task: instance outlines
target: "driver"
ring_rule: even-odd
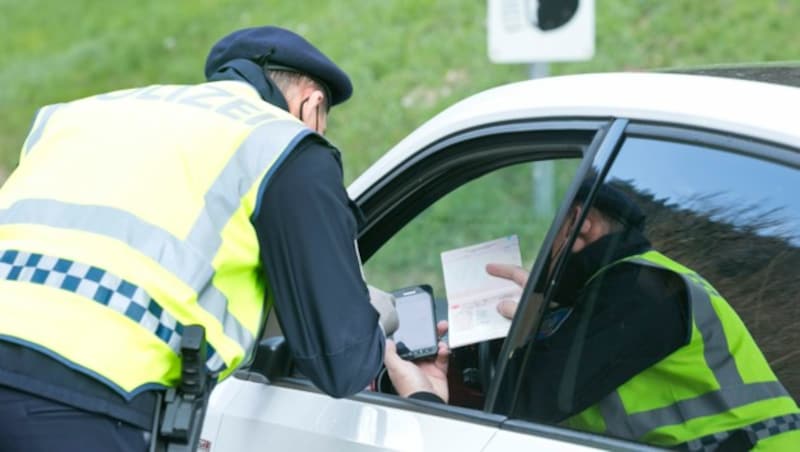
[[[644,214],[623,192],[607,184],[599,187],[594,203],[582,221],[562,275],[533,344],[532,356],[525,364],[519,377],[531,382],[512,397],[499,397],[498,411],[537,422],[556,423],[578,429],[664,446],[682,445],[690,450],[724,444],[746,450],[755,445],[788,448],[800,444],[800,409],[779,382],[741,320],[719,293],[699,275],[656,251],[644,235]],[[437,386],[447,366],[425,363],[418,366],[397,360],[392,348],[387,347],[386,368],[399,394],[422,399],[419,391],[427,391],[446,401],[447,392]],[[584,185],[554,241],[550,269],[567,242],[572,226],[581,218],[583,201],[590,190]],[[488,273],[524,284],[528,274],[521,268],[500,264],[487,265]],[[497,309],[511,319],[517,304],[505,300]]]

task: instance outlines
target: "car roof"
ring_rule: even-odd
[[[792,62],[771,62],[767,63],[730,65],[717,65],[704,67],[668,69],[658,72],[692,74],[693,75],[705,75],[718,77],[731,78],[763,82],[796,87],[800,87],[800,64]]]
[[[348,187],[349,195],[355,199],[388,171],[420,150],[444,137],[460,131],[488,124],[535,118],[600,118],[621,117],[725,131],[795,147],[800,143],[800,128],[797,124],[800,108],[800,88],[772,83],[743,80],[733,69],[727,68],[727,77],[681,73],[619,72],[557,76],[512,83],[483,91],[454,104],[425,123],[387,152]],[[760,72],[762,79],[769,71],[765,70]],[[706,70],[719,71],[720,67]]]

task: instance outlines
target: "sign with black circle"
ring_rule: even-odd
[[[488,0],[488,48],[490,60],[499,63],[525,63],[580,60],[590,59],[594,54],[594,0]]]

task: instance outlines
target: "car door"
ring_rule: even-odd
[[[558,119],[492,124],[453,135],[423,148],[401,162],[357,199],[366,217],[359,244],[367,279],[372,284],[389,289],[424,283],[432,285],[441,318],[446,314],[446,290],[443,283],[440,256],[441,251],[517,234],[521,246],[524,266],[529,267],[548,242],[548,231],[564,217],[559,204],[570,186],[591,168],[592,158],[609,132],[618,129],[608,120]],[[491,363],[501,343],[501,339],[452,350],[450,377],[450,405],[437,407],[439,419],[450,419],[461,432],[470,431],[480,424],[486,408],[486,393],[493,377]],[[492,436],[491,446],[503,451],[508,441],[515,441],[520,449],[576,448],[633,449],[627,443],[540,424],[538,429],[495,441],[502,429]],[[493,418],[495,428],[502,428],[508,419]],[[398,404],[414,407],[415,402],[395,398]],[[421,443],[427,446],[432,439],[425,438]]]
[[[394,164],[356,199],[365,216],[359,243],[368,281],[385,289],[429,282],[437,295],[440,314],[447,309],[439,259],[440,251],[518,233],[525,265],[537,281],[548,263],[553,241],[581,184],[597,185],[608,182],[626,185],[648,215],[648,231],[655,246],[700,271],[726,295],[745,321],[782,382],[797,398],[797,310],[786,294],[795,293],[795,276],[796,240],[787,231],[797,230],[800,211],[790,193],[799,181],[797,153],[791,149],[716,131],[616,120],[557,119],[490,124],[454,134],[421,147]],[[447,405],[400,398],[395,395],[368,390],[349,398],[336,400],[318,392],[303,376],[265,378],[241,372],[235,384],[224,383],[215,392],[203,436],[210,450],[259,450],[264,445],[295,450],[430,450],[448,449],[494,451],[539,449],[582,450],[587,449],[644,450],[648,446],[618,438],[568,429],[556,422],[539,422],[497,402],[500,394],[535,382],[509,364],[528,355],[535,362],[528,339],[540,329],[544,304],[534,305],[532,282],[523,293],[519,309],[506,339],[454,349],[451,364],[451,403]],[[737,199],[733,208],[715,202],[728,196]],[[543,190],[553,198],[546,208],[541,207]],[[733,245],[708,246],[711,238],[723,244],[733,236]],[[556,270],[549,284],[557,285],[561,276]],[[579,352],[570,360],[581,362]],[[755,249],[742,244],[757,242]]]
[[[433,285],[442,313],[446,304],[439,259],[441,251],[513,234],[519,235],[524,266],[532,270],[507,338],[452,350],[450,405],[406,399],[370,389],[345,399],[330,399],[300,376],[250,369],[221,384],[214,392],[203,435],[209,450],[260,450],[266,447],[296,450],[509,450],[591,448],[621,450],[646,450],[645,444],[566,428],[559,422],[541,422],[499,402],[509,393],[512,401],[524,387],[537,384],[513,364],[519,359],[538,362],[529,339],[540,333],[547,304],[533,297],[546,268],[556,265],[544,280],[546,287],[561,283],[569,256],[549,257],[560,228],[572,221],[568,211],[584,181],[595,190],[604,182],[622,184],[647,213],[647,233],[656,247],[700,272],[724,293],[746,324],[777,375],[794,397],[798,398],[798,308],[791,298],[797,291],[797,208],[792,192],[798,186],[796,140],[787,105],[769,99],[793,99],[795,93],[755,84],[721,82],[713,79],[654,75],[611,74],[586,77],[589,83],[570,77],[491,90],[460,103],[421,127],[358,178],[348,189],[365,215],[358,244],[369,282],[386,290],[425,282]],[[747,100],[748,108],[728,109],[726,101],[733,92]],[[580,370],[581,352],[565,355]],[[693,97],[708,92],[714,101],[695,102]],[[568,375],[563,384],[574,384],[576,377]],[[585,336],[575,335],[572,342],[586,342]],[[582,206],[592,207],[592,194]],[[658,123],[639,121],[634,114]]]
[[[440,316],[446,311],[439,256],[443,250],[518,233],[524,252],[524,265],[534,262],[554,219],[558,222],[560,200],[577,175],[590,169],[591,158],[612,124],[608,120],[559,119],[505,122],[470,128],[419,147],[391,166],[355,200],[365,216],[358,242],[368,281],[381,288],[391,289],[424,282],[432,285],[437,296]],[[390,393],[368,390],[349,398],[336,400],[322,394],[300,375],[263,377],[254,368],[237,374],[214,390],[203,432],[204,445],[210,450],[259,450],[264,444],[277,449],[306,450],[443,450],[481,451],[499,432],[507,417],[485,411],[485,396],[492,379],[491,366],[487,366],[503,339],[453,350],[450,405],[401,398]],[[518,435],[525,449],[585,450],[596,448],[632,449],[627,443],[542,425],[538,431]]]
[[[601,185],[612,184],[637,205],[645,215],[644,233],[655,249],[697,272],[725,298],[744,323],[775,374],[795,402],[800,396],[800,355],[796,352],[800,337],[800,311],[796,299],[800,270],[796,263],[800,256],[800,207],[795,188],[800,185],[800,157],[796,149],[740,135],[733,131],[700,129],[690,126],[616,120],[595,154],[590,169],[569,189],[563,206],[573,204],[579,183],[591,187],[595,194]],[[526,446],[527,435],[542,435],[543,424],[558,428],[557,422],[533,422],[537,416],[524,405],[532,402],[525,389],[546,383],[532,370],[546,353],[536,352],[534,338],[542,326],[542,307],[554,304],[558,286],[568,280],[565,271],[573,257],[569,252],[560,252],[553,272],[546,272],[547,253],[540,253],[498,362],[497,374],[486,401],[486,410],[507,416],[485,451],[511,450]],[[604,373],[590,370],[599,336],[578,327],[571,335],[562,375],[557,384],[548,388],[574,413],[580,406],[582,387],[604,385]],[[532,303],[535,281],[545,281],[539,287],[554,288],[546,292],[544,303]],[[609,345],[609,359],[629,348]],[[577,234],[573,226],[565,249],[570,250]],[[594,207],[592,196],[581,202],[584,210]],[[753,380],[741,366],[739,370],[745,383]],[[502,403],[503,397],[515,401],[510,405]],[[649,336],[643,335],[637,339],[645,344]],[[666,319],[658,326],[672,325]],[[680,391],[680,383],[675,381],[675,391]],[[684,413],[691,422],[691,410]],[[591,292],[583,299],[593,300]],[[526,360],[526,366],[514,365]]]

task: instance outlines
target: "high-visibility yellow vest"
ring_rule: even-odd
[[[180,376],[179,345],[184,325],[204,325],[208,343],[206,367],[224,377],[231,373],[251,352],[266,308],[258,239],[250,218],[259,210],[259,191],[300,139],[313,133],[289,113],[263,102],[252,87],[236,80],[192,85],[159,85],[108,93],[41,109],[22,148],[20,164],[0,190],[0,338],[33,347],[110,385],[127,398],[149,388],[175,385]]]
[[[565,424],[571,427],[664,446],[684,445],[688,450],[700,450],[724,440],[729,433],[741,429],[748,429],[760,440],[755,450],[800,450],[800,411],[796,403],[777,379],[760,350],[735,311],[707,281],[691,270],[655,251],[623,259],[602,269],[598,274],[619,263],[626,262],[668,270],[681,276],[686,286],[691,308],[692,326],[690,342],[651,367],[632,378],[595,405],[566,420]]]

